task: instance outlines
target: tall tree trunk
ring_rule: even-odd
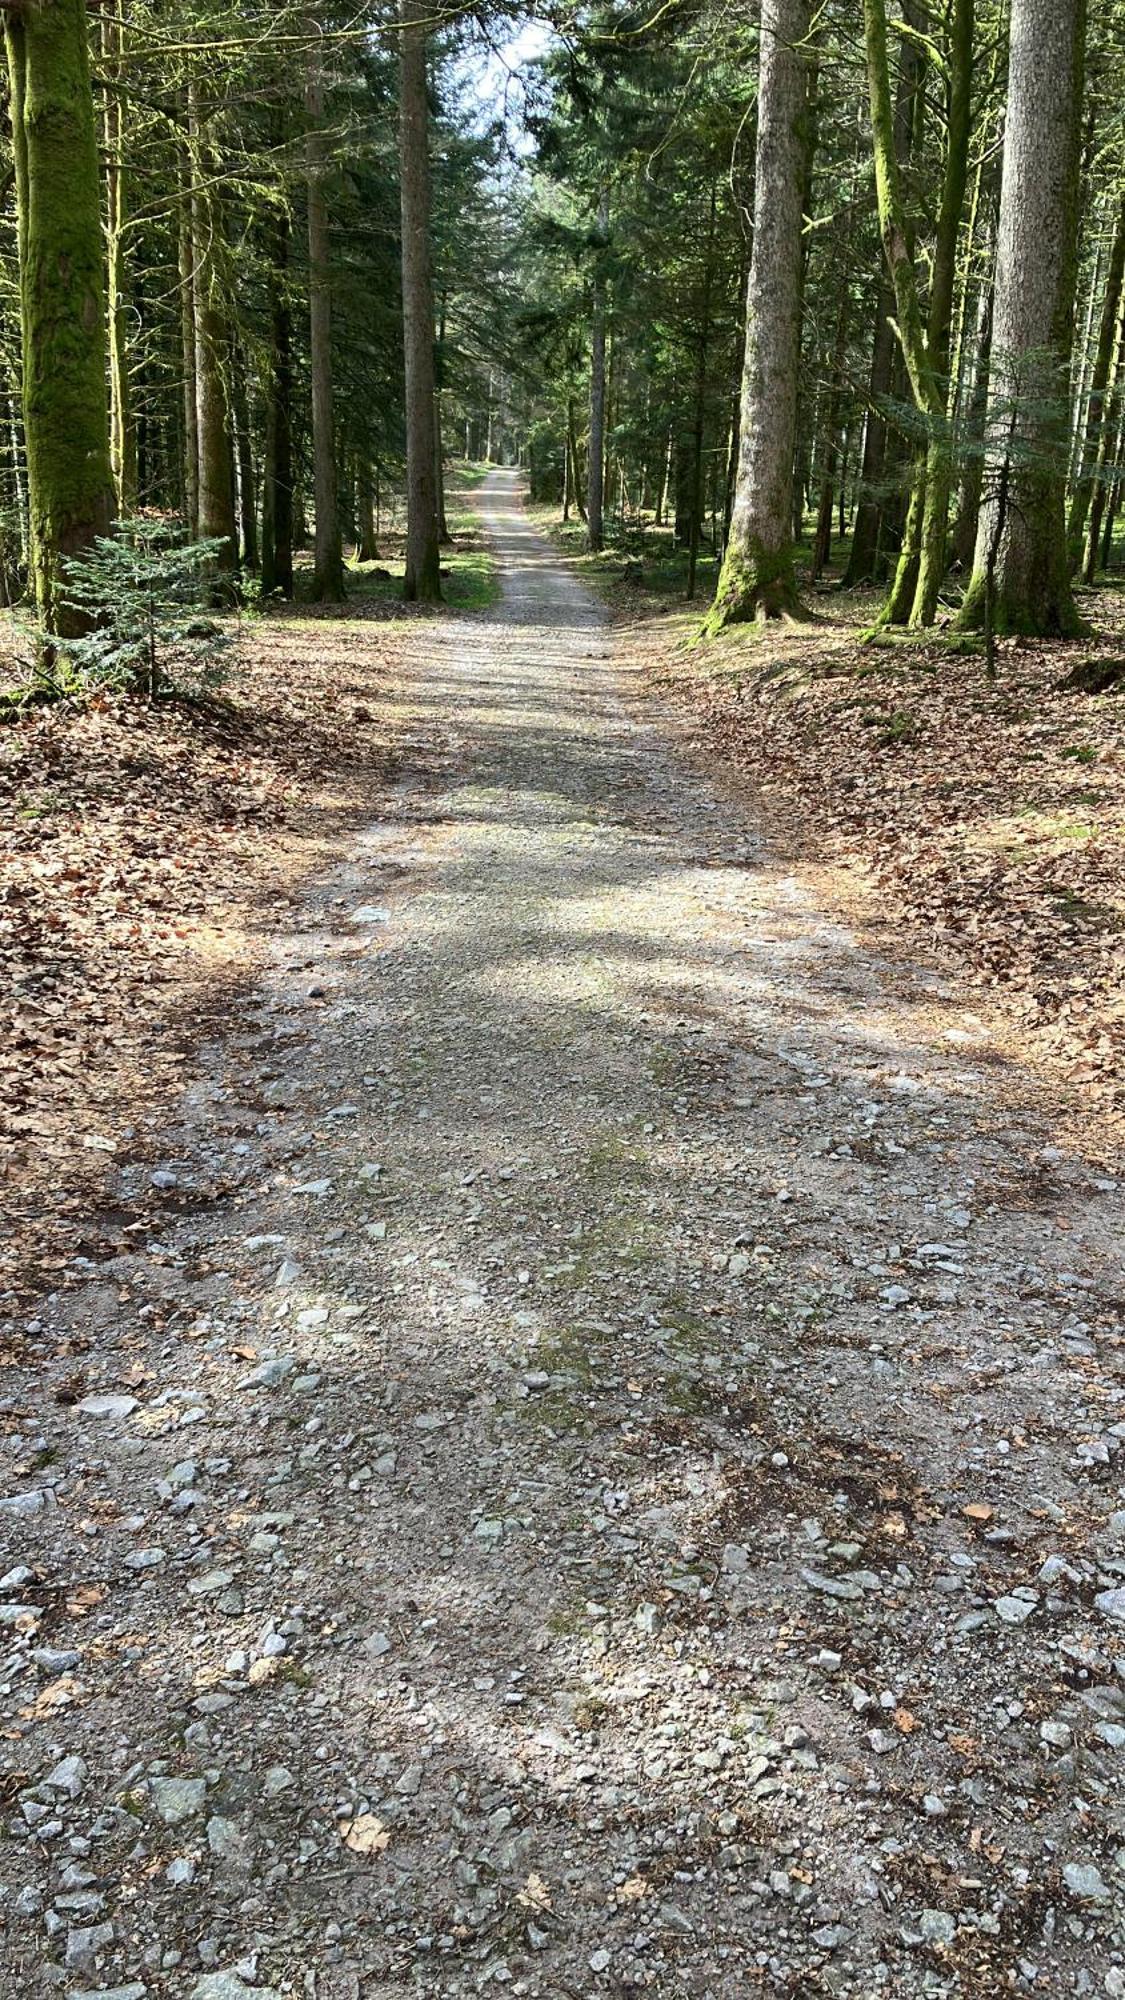
[[[199,530],[199,455],[196,386],[197,370],[195,340],[194,275],[190,151],[185,149],[180,158],[180,197],[178,205],[178,252],[182,369],[183,453],[182,458],[184,518],[190,537],[197,538]]]
[[[883,619],[890,623],[932,624],[944,568],[950,481],[949,449],[946,434],[946,382],[958,231],[966,184],[974,0],[954,0],[949,55],[949,113],[946,156],[928,320],[923,319],[912,245],[907,224],[889,78],[885,0],[864,0],[865,39],[880,229],[895,296],[899,336],[913,399],[927,427],[927,446],[919,453],[902,551]]]
[[[968,180],[975,0],[952,0],[947,57],[947,135],[942,195],[935,241],[927,331],[928,356],[941,404],[942,424],[927,450],[925,497],[921,524],[918,575],[910,622],[916,629],[933,625],[947,565],[947,542],[952,465],[946,422],[949,408],[949,364],[958,239]]]
[[[23,401],[30,521],[30,561],[38,612],[48,631],[64,634],[77,622],[62,601],[61,563],[110,529],[114,492],[110,450],[98,155],[88,56],[86,10],[82,0],[40,0],[38,5],[4,12],[17,203],[23,371]]]
[[[365,453],[360,456],[357,484],[357,560],[361,562],[376,562],[379,556],[375,518],[374,493],[374,483],[369,457]]]
[[[973,559],[983,481],[983,447],[986,423],[991,354],[994,288],[992,271],[983,281],[980,294],[972,376],[962,450],[963,465],[952,544],[953,557],[963,569],[968,569]]]
[[[124,41],[124,21],[121,0],[113,0],[102,13],[102,48],[107,70],[104,118],[106,169],[106,253],[110,399],[110,449],[119,514],[134,515],[138,502],[137,438],[132,409],[127,336],[127,270],[125,256],[125,229],[127,217],[127,188],[125,154],[125,121],[120,62]]]
[[[266,397],[264,458],[262,484],[262,590],[267,595],[278,593],[286,599],[293,596],[293,464],[292,441],[292,333],[288,283],[290,224],[288,213],[283,210],[276,225],[270,281],[271,342]]]
[[[232,406],[242,566],[253,572],[259,570],[259,554],[250,417],[245,375],[245,359],[236,347],[232,377]]]
[[[327,145],[324,127],[325,100],[322,61],[315,48],[307,58],[305,103],[307,120],[306,149],[309,268],[309,305],[314,505],[314,569],[312,591],[314,601],[339,603],[345,596],[342,543],[338,512],[335,446],[331,312],[331,269],[326,189]]]
[[[434,414],[436,507],[439,544],[450,545],[453,539],[448,524],[445,499],[445,468],[443,434],[443,399],[445,363],[447,294],[444,287],[441,294],[435,351],[435,381]]]
[[[810,0],[762,0],[753,252],[747,290],[746,337],[742,388],[739,467],[731,532],[707,629],[715,633],[731,622],[778,616],[798,610],[792,547],[793,477],[800,350],[803,249],[802,199],[809,139],[806,124]]]
[[[427,81],[426,7],[423,0],[402,0],[400,150],[407,467],[407,535],[404,597],[409,601],[436,602],[441,600],[439,532],[436,484],[434,321],[430,252],[430,186]]]
[[[885,281],[879,287],[868,393],[868,406],[861,463],[859,498],[847,565],[842,581],[847,589],[876,580],[883,499],[881,488],[886,460],[887,423],[883,408],[890,392],[894,360],[893,293]]]
[[[996,631],[1047,635],[1072,634],[1081,629],[1071,589],[1066,541],[1065,484],[1078,208],[1080,123],[1086,24],[1086,0],[1013,0],[1007,117],[999,224],[989,422],[991,447],[972,579],[960,619],[965,626],[983,623],[990,598]]]
[[[579,452],[574,404],[573,398],[568,397],[567,408],[567,446],[569,454],[571,471],[571,485],[575,502],[580,518],[586,519],[585,501],[583,497],[579,463]]]
[[[591,552],[600,552],[604,545],[604,520],[603,516],[606,400],[606,304],[603,250],[608,231],[608,195],[603,191],[599,207],[598,226],[599,243],[595,255],[591,328],[590,416],[587,477],[587,546]]]
[[[697,342],[693,429],[693,502],[689,546],[689,561],[686,595],[689,600],[694,599],[703,514],[703,453],[706,405],[707,363],[710,337],[716,215],[716,183],[711,177],[702,302]]]
[[[238,558],[234,500],[233,461],[224,373],[228,330],[220,290],[221,214],[213,180],[213,164],[205,140],[202,110],[194,84],[191,95],[192,179],[191,199],[196,418],[198,445],[198,531],[201,537],[218,540],[217,568],[233,572]]]
[[[810,574],[813,580],[819,580],[831,559],[832,521],[839,450],[839,421],[849,320],[850,290],[845,285],[841,291],[837,317],[831,371],[831,384],[824,433],[825,448]],[[850,243],[845,242],[845,261]]]
[[[1125,282],[1125,196],[1124,192],[1120,198],[1102,303],[1098,337],[1090,384],[1083,449],[1074,488],[1068,524],[1068,539],[1073,567],[1081,560],[1083,540],[1093,481],[1096,474],[1105,410],[1105,401],[1122,301],[1122,289]]]
[[[1125,299],[1119,305],[1113,353],[1107,388],[1105,416],[1101,426],[1089,513],[1089,525],[1083,561],[1083,581],[1088,584],[1093,584],[1100,561],[1102,568],[1108,565],[1108,556],[1102,547],[1103,526],[1108,510],[1109,516],[1106,551],[1112,539],[1112,524],[1116,506],[1117,480],[1114,473],[1120,462],[1120,430],[1123,411],[1122,380],[1125,363]]]

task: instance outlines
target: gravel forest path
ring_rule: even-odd
[[[44,1367],[6,1377],[0,1628],[8,1722],[0,1755],[0,1991],[209,2000],[405,2000],[406,1995],[884,1996],[1125,1993],[1125,1524],[1119,1187],[1052,1140],[1029,1089],[992,1057],[983,1025],[932,977],[881,967],[768,852],[751,813],[618,664],[602,613],[523,517],[516,474],[494,472],[480,498],[504,570],[504,601],[493,614],[412,625],[402,770],[366,835],[309,894],[248,1008],[209,1049],[155,1156],[117,1169],[117,1199],[159,1214],[111,1264],[76,1261],[36,1324]]]

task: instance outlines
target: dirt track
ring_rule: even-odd
[[[514,474],[494,473],[482,498],[507,585],[496,614],[410,627],[413,717],[400,782],[279,944],[254,1010],[205,1054],[157,1165],[121,1169],[120,1200],[157,1192],[166,1222],[110,1264],[77,1265],[42,1316],[43,1368],[8,1374],[0,1606],[10,1715],[0,1876],[0,1992],[198,1996],[466,1994],[726,1996],[1124,1993],[1125,1594],[1119,1188],[1028,1121],[1013,1130],[976,1022],[920,974],[914,1002],[772,862],[738,798],[708,780],[616,665],[598,610],[521,517]],[[66,1401],[75,1341],[86,1343],[82,1400]]]

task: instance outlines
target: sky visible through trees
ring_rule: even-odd
[[[689,593],[714,592],[708,626],[800,612],[802,587],[834,572],[885,590],[877,623],[925,628],[954,611],[967,629],[1065,634],[1081,628],[1072,581],[1093,582],[1114,560],[1122,475],[1121,136],[1112,89],[1123,22],[1110,0],[866,0],[866,5],[595,7],[557,14],[164,8],[123,0],[88,13],[71,0],[8,8],[7,286],[0,329],[6,409],[2,487],[4,589],[66,639],[66,560],[140,509],[220,545],[211,567],[287,594],[295,548],[313,552],[304,590],[342,597],[344,544],[373,551],[384,507],[407,506],[407,594],[439,595],[443,469],[449,455],[520,459],[538,498],[585,518],[592,549],[651,530],[685,553]]]

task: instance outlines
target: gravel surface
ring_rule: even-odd
[[[416,623],[405,642],[413,705],[400,779],[355,849],[313,886],[250,1011],[208,1050],[154,1159],[118,1169],[118,1200],[160,1217],[109,1263],[73,1258],[35,1324],[43,1367],[4,1374],[0,1542],[0,1993],[236,2000],[466,1994],[725,1996],[1125,1994],[1125,1486],[1120,1187],[1104,1171],[1061,1149],[954,993],[871,962],[768,854],[750,812],[616,666],[598,609],[521,517],[515,474],[495,472],[482,500],[505,569],[505,604],[481,619]]]

